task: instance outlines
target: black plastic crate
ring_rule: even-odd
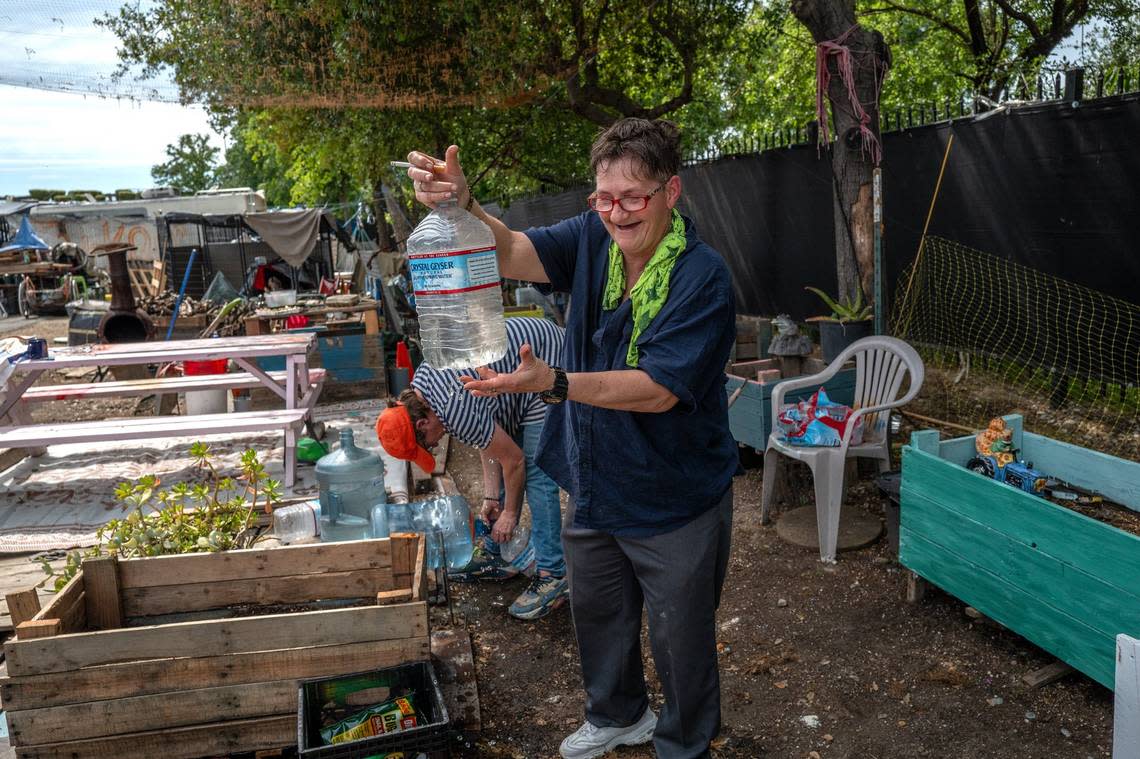
[[[298,756],[307,759],[363,759],[392,752],[404,751],[406,759],[413,759],[422,752],[432,759],[442,759],[449,756],[452,737],[448,714],[437,678],[429,661],[404,664],[389,668],[334,677],[308,680],[299,682],[298,715]],[[342,743],[325,745],[320,734],[321,703],[319,695],[321,684],[350,680],[356,678],[374,678],[379,685],[395,690],[409,690],[415,693],[414,703],[419,724],[415,727],[388,734]]]

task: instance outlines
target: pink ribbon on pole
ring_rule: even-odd
[[[860,101],[856,90],[851,48],[845,44],[847,38],[860,26],[856,24],[835,39],[822,41],[817,46],[816,53],[817,75],[817,116],[820,127],[820,139],[822,144],[828,144],[830,140],[827,112],[824,104],[831,76],[828,66],[828,57],[835,56],[838,75],[843,83],[851,105],[853,117],[858,121],[863,146],[869,150],[873,164],[878,165],[881,161],[882,153],[881,144],[870,127],[871,118]],[[885,62],[881,69],[876,65],[875,103],[877,104],[886,70]]]

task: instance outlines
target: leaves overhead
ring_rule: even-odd
[[[128,5],[102,22],[120,37],[124,61],[143,64],[149,73],[171,69],[185,101],[205,102],[216,107],[259,107],[420,109],[458,106],[508,108],[549,97],[556,82],[566,85],[555,91],[563,105],[599,124],[628,115],[659,116],[676,110],[692,99],[695,78],[709,51],[720,50],[749,5],[741,0],[644,0],[640,2],[508,0],[398,0],[380,3],[363,0],[163,0],[147,8]]]
[[[481,197],[510,198],[540,190],[565,188],[589,179],[585,156],[598,127],[626,115],[665,116],[682,125],[687,151],[700,152],[726,138],[759,136],[812,118],[814,98],[814,42],[789,11],[789,0],[360,0],[159,0],[128,5],[102,22],[119,37],[124,65],[171,73],[185,101],[203,102],[231,134],[222,176],[228,184],[259,186],[277,203],[350,201],[400,180],[387,165],[415,148],[441,153],[450,142],[460,144],[469,177],[483,177],[475,189]],[[882,96],[884,109],[1017,87],[1079,22],[1093,22],[1101,57],[1121,58],[1120,37],[1135,28],[1138,0],[840,0],[855,3],[858,20],[882,33],[893,54],[892,76]]]

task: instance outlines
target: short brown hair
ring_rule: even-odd
[[[428,413],[432,411],[428,405],[416,392],[412,387],[406,387],[395,400],[388,398],[387,407],[393,407],[399,404],[405,405],[412,423],[417,444],[423,448],[427,448],[426,441],[422,432],[416,424],[419,420],[428,418]]]
[[[594,174],[606,165],[627,156],[644,168],[647,177],[664,182],[679,172],[681,159],[680,130],[674,123],[664,120],[649,120],[641,118],[632,117],[619,120],[601,132],[592,145],[590,153],[590,167]]]

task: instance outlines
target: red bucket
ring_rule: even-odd
[[[194,361],[184,361],[183,366],[184,376],[197,376],[223,374],[227,372],[228,364],[228,359],[216,359],[218,360]]]

